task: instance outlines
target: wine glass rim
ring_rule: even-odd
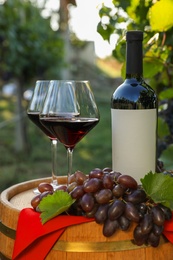
[[[52,82],[67,82],[80,83],[87,83],[90,81],[88,80],[50,80],[50,84]]]
[[[49,80],[37,80],[36,83],[44,82],[44,83],[48,82],[47,83],[51,81]]]

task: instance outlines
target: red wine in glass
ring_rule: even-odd
[[[64,144],[65,147],[74,148],[77,143],[93,128],[94,128],[99,121],[99,119],[97,118],[87,118],[73,117],[69,118],[63,117],[46,117],[41,119],[42,124],[51,132],[52,132],[54,136],[56,136],[59,141]]]
[[[99,121],[99,112],[95,100],[94,96],[91,89],[89,81],[60,80],[51,80],[50,83],[48,93],[45,100],[43,107],[40,113],[40,120],[43,125],[64,145],[67,151],[68,165],[68,178],[72,173],[72,156],[73,150],[75,146]]]
[[[27,112],[27,114],[29,118],[37,127],[41,129],[43,133],[47,135],[50,139],[57,139],[55,135],[54,135],[40,122],[39,117],[39,113],[37,112]]]
[[[28,108],[27,111],[28,118],[39,128],[40,128],[45,135],[51,140],[52,160],[52,185],[55,186],[58,184],[57,181],[56,168],[57,168],[56,164],[57,158],[56,159],[57,153],[57,138],[46,128],[41,123],[39,119],[39,115],[41,110],[44,103],[45,98],[47,94],[49,87],[49,82],[51,81],[41,80],[36,81],[36,82],[34,90],[33,95]]]

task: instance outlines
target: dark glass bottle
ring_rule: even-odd
[[[126,79],[115,91],[112,96],[111,103],[112,136],[112,166],[113,170],[119,171],[124,174],[128,174],[132,176],[140,183],[140,179],[144,177],[144,175],[150,171],[155,172],[156,166],[156,151],[157,129],[157,98],[154,90],[143,80],[143,55],[142,51],[143,31],[127,31],[126,36]]]

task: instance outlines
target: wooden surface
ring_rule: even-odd
[[[94,222],[82,224],[79,225],[68,227],[59,240],[54,246],[47,257],[46,260],[103,260],[133,260],[137,258],[141,260],[160,260],[164,259],[169,260],[173,260],[173,245],[162,239],[161,243],[158,248],[146,247],[138,247],[132,243],[133,237],[133,231],[135,224],[133,224],[127,232],[119,231],[109,238],[104,237],[102,234],[102,225],[99,225]],[[1,193],[0,211],[1,221],[3,225],[16,231],[19,213],[22,208],[31,207],[30,202],[35,195],[32,190],[37,187],[40,182],[46,181],[50,181],[50,178],[44,179],[34,180],[15,185]],[[14,238],[9,238],[8,235],[0,233],[0,250],[2,254],[11,259],[14,243]],[[62,184],[66,182],[66,177],[59,177],[59,183]]]

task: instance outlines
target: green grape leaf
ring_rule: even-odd
[[[108,40],[109,42],[110,37],[110,33],[108,29],[107,31],[107,26],[104,27],[100,21],[97,26],[97,32],[101,35],[104,40]]]
[[[161,203],[166,206],[173,210],[173,190],[172,192],[173,186],[173,177],[172,177],[169,175],[161,173],[155,173],[149,172],[149,173],[145,175],[143,179],[141,179],[141,182],[144,189],[147,195],[148,196],[156,203]]]
[[[172,27],[173,25],[173,21],[172,17],[173,11],[173,1],[171,0],[162,0],[158,1],[150,8],[149,13],[149,20],[153,31],[157,31],[161,32],[166,31]]]
[[[43,198],[40,203],[39,206],[40,211],[41,209],[41,220],[42,224],[46,223],[47,221],[64,212],[76,201],[73,199],[72,198],[68,192],[64,192],[64,191],[59,190],[50,195],[49,195]]]

